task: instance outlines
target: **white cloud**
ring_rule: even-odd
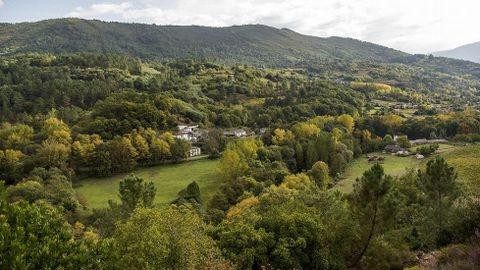
[[[67,16],[72,17],[92,18],[100,15],[111,14],[121,15],[123,14],[133,7],[132,3],[128,2],[123,3],[119,4],[108,3],[94,4],[87,8],[79,7],[76,8],[75,11],[68,13]]]
[[[4,4],[4,1],[2,0],[0,0],[0,6],[1,8]]]
[[[225,26],[237,24],[261,23],[277,27],[286,27],[302,33],[320,36],[347,36],[381,44],[410,52],[429,52],[453,47],[466,43],[480,40],[480,33],[476,29],[480,22],[480,17],[476,14],[480,7],[480,1],[458,0],[453,2],[448,0],[360,0],[295,0],[241,0],[178,0],[174,1],[133,0],[119,3],[100,3],[85,7],[79,7],[66,16],[101,19],[111,15],[121,21],[163,24]]]

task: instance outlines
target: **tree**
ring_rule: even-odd
[[[8,184],[12,184],[21,179],[23,166],[22,159],[25,155],[20,151],[8,149],[6,150],[0,150],[0,179],[5,180]]]
[[[205,146],[204,146],[207,153],[209,153],[211,158],[216,158],[220,157],[222,151],[225,149],[226,145],[226,139],[222,130],[220,129],[212,129],[207,133],[205,141]]]
[[[113,250],[116,255],[111,262],[112,268],[121,269],[227,269],[232,269],[227,261],[222,259],[214,241],[206,234],[206,226],[198,215],[190,209],[182,207],[169,207],[165,209],[152,209],[138,208],[126,222],[119,224],[113,236]]]
[[[0,240],[0,268],[5,269],[97,269],[101,267],[101,262],[100,257],[106,250],[101,247],[103,242],[93,241],[83,241],[75,240],[71,228],[60,213],[54,208],[45,204],[30,204],[24,201],[12,204],[7,204],[4,202],[0,202]]]
[[[325,162],[321,161],[317,161],[308,172],[309,177],[313,180],[320,189],[326,189],[330,183],[329,170],[328,166]]]
[[[6,196],[9,202],[24,200],[32,203],[38,200],[45,198],[45,191],[44,186],[40,183],[36,181],[29,180],[17,184],[13,186],[9,186],[6,191]]]
[[[458,178],[454,168],[448,165],[448,163],[441,157],[436,157],[436,158],[428,162],[425,172],[419,171],[418,174],[420,181],[420,186],[427,196],[427,197],[433,208],[433,216],[434,222],[432,223],[433,229],[437,237],[437,240],[445,226],[448,214],[449,214],[453,201],[458,197],[458,189],[456,179]]]
[[[295,139],[295,137],[291,131],[286,131],[283,129],[281,129],[277,128],[276,130],[275,128],[274,134],[272,138],[272,143],[278,145],[287,144]]]
[[[320,130],[316,125],[307,123],[298,123],[292,127],[292,131],[294,135],[298,138],[311,138],[316,136],[320,134]]]
[[[138,155],[138,151],[133,146],[130,139],[127,137],[115,137],[114,139],[108,142],[108,147],[110,155],[112,170],[114,172],[128,172],[134,169],[136,165],[136,159]]]
[[[361,178],[357,178],[354,186],[354,190],[352,194],[352,206],[362,228],[365,228],[362,234],[362,243],[359,251],[352,259],[350,263],[350,267],[356,267],[360,262],[365,254],[373,239],[378,232],[381,222],[381,218],[390,218],[394,216],[394,213],[388,213],[387,215],[383,215],[382,211],[388,202],[388,195],[392,188],[392,177],[388,175],[385,175],[383,167],[377,163],[364,173]]]
[[[161,137],[165,141],[170,145],[171,145],[175,143],[175,138],[171,132],[164,132]]]
[[[55,167],[63,169],[67,168],[67,162],[69,158],[71,151],[70,147],[66,146],[66,145],[55,140],[47,139],[49,140],[43,141],[41,148],[37,151],[37,158],[42,167],[50,168]]]
[[[100,177],[110,176],[112,173],[112,161],[110,156],[110,152],[109,145],[105,143],[102,143],[96,147],[94,154],[92,158],[92,164],[95,164],[90,172],[90,174]]]
[[[177,139],[170,147],[170,151],[173,159],[176,163],[177,162],[184,160],[188,157],[188,151],[190,150],[191,146],[187,141],[181,139]]]
[[[129,136],[133,146],[136,150],[138,153],[138,159],[143,162],[147,161],[151,158],[152,154],[151,154],[149,145],[147,139],[143,137],[141,133],[140,133],[135,129],[131,131],[130,136]]]
[[[389,134],[386,134],[383,139],[382,141],[384,145],[390,145],[394,143],[393,137]]]
[[[33,128],[27,125],[18,124],[14,125],[9,125],[3,124],[0,130],[0,144],[2,149],[9,149],[22,150],[26,146],[32,143],[34,132]]]
[[[439,145],[437,144],[429,144],[429,145],[418,147],[416,150],[417,153],[425,156],[429,156],[439,149]]]
[[[219,169],[221,174],[226,181],[232,181],[246,173],[249,167],[246,161],[242,159],[238,152],[231,149],[228,149],[223,152],[221,160],[220,158]]]
[[[150,147],[150,148],[152,155],[152,162],[156,163],[164,160],[168,160],[172,158],[172,156],[170,146],[164,139],[155,138],[157,139],[154,139]]]
[[[76,164],[77,169],[82,166],[89,167],[97,166],[95,158],[96,150],[103,142],[100,136],[95,134],[93,135],[79,134],[76,139],[72,144],[72,157]]]
[[[352,116],[345,114],[338,116],[336,120],[346,128],[349,133],[352,133],[355,127],[355,122]]]
[[[402,136],[398,138],[397,139],[396,141],[399,146],[403,148],[409,148],[411,147],[411,143],[410,142],[406,136]]]
[[[384,125],[388,127],[389,128],[389,132],[395,134],[396,131],[400,128],[404,121],[404,120],[405,119],[400,116],[392,114],[388,115],[387,115],[382,118]]]
[[[58,119],[54,117],[50,117],[44,121],[43,128],[42,126],[41,134],[43,134],[44,138],[53,141],[67,145],[71,144],[71,133],[70,129],[67,124],[66,124],[61,120]]]
[[[151,182],[146,183],[143,179],[132,174],[122,180],[119,184],[119,199],[120,197],[122,207],[128,212],[132,212],[136,207],[140,205],[144,207],[152,207],[156,193],[155,185]]]
[[[9,186],[7,190],[7,198],[9,202],[24,200],[31,202],[42,200],[48,202],[54,206],[60,206],[65,211],[69,211],[74,212],[80,204],[77,197],[76,193],[73,188],[70,180],[64,175],[60,169],[54,168],[47,170],[43,168],[37,167],[30,174],[27,178],[14,186]]]
[[[178,198],[171,203],[178,205],[183,205],[189,203],[193,205],[195,207],[199,207],[202,203],[201,195],[200,193],[200,189],[198,185],[195,181],[193,181],[184,189],[183,189],[177,194]]]
[[[280,186],[291,189],[300,190],[304,190],[308,189],[312,186],[312,182],[308,176],[309,175],[307,175],[303,173],[298,173],[300,174],[291,175],[287,175]]]

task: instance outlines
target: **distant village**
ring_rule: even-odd
[[[197,125],[182,125],[177,125],[177,131],[173,133],[175,138],[184,140],[190,142],[192,146],[188,154],[189,158],[190,157],[200,156],[202,154],[201,149],[198,144],[202,137],[206,135],[208,131],[207,129],[202,129]],[[248,131],[244,129],[238,128],[240,129],[225,130],[223,133],[225,137],[236,138],[244,138],[258,135],[253,131]],[[267,129],[260,129],[260,133],[264,133]]]

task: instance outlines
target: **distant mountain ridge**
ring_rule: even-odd
[[[162,26],[132,23],[122,23],[68,18],[66,19],[56,19],[30,23],[6,24],[0,24],[0,54],[7,54],[30,52],[61,53],[86,52],[107,53],[120,53],[144,59],[159,60],[181,58],[207,58],[216,59],[228,63],[244,63],[262,65],[286,66],[313,59],[339,59],[346,60],[353,59],[383,61],[387,61],[409,55],[399,51],[378,45],[349,38],[333,37],[325,38],[303,35],[288,29],[279,29],[263,25],[251,25],[224,27],[184,26]]]
[[[449,50],[431,53],[436,56],[437,56],[453,58],[463,60],[479,63],[480,63],[480,42],[475,42],[477,43],[473,43],[465,45]]]

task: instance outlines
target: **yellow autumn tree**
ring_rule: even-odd
[[[353,117],[349,115],[345,114],[344,114],[337,117],[336,121],[342,125],[347,129],[349,133],[352,133],[354,129],[355,125],[355,122]]]
[[[292,131],[296,137],[301,138],[310,138],[316,136],[320,134],[320,128],[315,125],[316,124],[302,123],[298,123],[292,127]]]
[[[281,145],[294,140],[295,136],[294,135],[291,131],[287,131],[283,129],[278,128],[274,131],[274,135],[272,137],[272,143],[276,145]]]
[[[238,177],[244,175],[249,168],[247,163],[236,150],[228,149],[223,153],[219,163],[219,170],[223,178],[228,181],[233,181]]]
[[[71,131],[67,124],[66,124],[61,120],[52,116],[44,121],[41,132],[47,140],[54,141],[67,145],[71,145],[70,144],[72,140],[71,135]]]
[[[232,218],[237,216],[247,211],[255,206],[259,204],[259,199],[253,196],[248,198],[244,199],[229,209],[226,214],[227,218]]]
[[[86,165],[91,165],[94,158],[96,152],[96,148],[103,143],[103,142],[100,136],[96,134],[91,135],[85,134],[80,134],[72,144],[72,154],[76,161],[80,161]]]
[[[296,190],[305,190],[311,187],[312,186],[312,182],[307,174],[303,173],[298,173],[300,174],[294,174],[286,176],[283,181],[281,185],[281,187],[283,187]]]
[[[130,135],[130,139],[132,143],[133,147],[134,146],[138,153],[138,159],[142,161],[145,161],[151,158],[150,148],[147,139],[142,136],[136,129],[135,129],[131,131]]]
[[[383,123],[391,130],[389,131],[395,132],[400,128],[404,121],[404,118],[400,116],[392,114],[388,115],[387,115],[382,118]]]

